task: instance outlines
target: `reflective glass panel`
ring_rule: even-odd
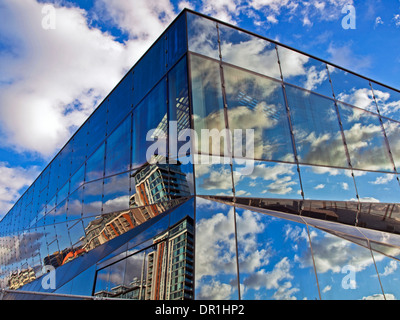
[[[300,172],[305,199],[318,200],[326,200],[349,201],[357,201],[357,194],[354,185],[354,181],[351,174],[351,170],[347,170],[334,168],[307,166],[300,165]]]
[[[55,223],[61,222],[65,222],[67,219],[67,210],[68,204],[67,200],[63,200],[60,204],[59,203],[55,209]]]
[[[388,140],[389,146],[397,171],[398,172],[400,172],[400,123],[395,121],[392,121],[388,119],[384,118],[382,118],[385,131]]]
[[[117,211],[129,209],[129,185],[130,181],[129,176],[129,172],[124,174],[118,175],[108,178],[104,179],[104,186],[103,209],[103,213],[115,212]]]
[[[398,182],[395,174],[390,174],[373,172],[359,171],[354,171],[355,179],[359,196],[360,196],[360,201],[365,202],[372,202],[395,203],[400,203],[400,186]]]
[[[70,143],[71,143],[72,150],[71,165],[71,172],[72,174],[81,167],[84,163],[86,159],[87,152],[87,125],[88,127],[87,121],[75,134],[73,138]]]
[[[157,158],[157,155],[165,156],[167,151],[166,149],[167,127],[167,114],[166,91],[166,81],[164,78],[136,108],[133,113],[133,129],[132,152],[132,168],[136,168],[150,161],[153,157]]]
[[[393,204],[374,202],[370,202],[374,199],[362,198],[361,197],[360,210],[358,217],[358,224],[360,227],[373,229],[376,230],[381,230],[385,232],[387,231],[397,233],[400,228],[400,223],[398,219],[400,206],[397,204]]]
[[[103,184],[103,180],[98,180],[84,185],[83,193],[83,197],[82,216],[85,217],[99,215],[102,213],[102,206]]]
[[[314,300],[319,299],[317,282],[312,259],[307,229],[305,225],[242,209],[236,208],[237,218],[237,234],[241,288],[241,298],[251,300]]]
[[[71,247],[71,244],[68,231],[68,225],[65,223],[59,223],[55,225],[55,226],[57,237],[57,239],[60,251],[60,255],[62,259],[63,261],[65,257],[65,256]]]
[[[322,300],[356,300],[376,298],[383,298],[373,259],[370,250],[357,244],[310,226],[309,229],[315,265],[317,273]]]
[[[400,121],[400,92],[391,89],[373,82],[372,83],[372,87],[377,104],[381,115],[395,120]]]
[[[219,28],[221,45],[221,52],[223,61],[246,69],[272,77],[277,79],[281,78],[278,62],[277,52],[274,44],[268,41],[224,25],[219,24]]]
[[[70,237],[72,247],[77,254],[70,255],[69,257],[64,258],[64,265],[68,260],[72,260],[82,251],[77,251],[81,249],[82,249],[83,242],[82,241],[85,237],[85,233],[83,225],[82,220],[78,220],[76,221],[72,221],[72,222],[68,224],[68,229]]]
[[[129,170],[130,166],[131,134],[131,128],[132,120],[131,116],[128,116],[107,139],[106,144],[105,176],[123,172]]]
[[[81,218],[82,214],[82,209],[83,191],[83,187],[80,187],[70,195],[68,201],[67,220],[72,220]]]
[[[227,98],[228,110],[228,122],[230,131],[233,136],[234,156],[245,157],[253,159],[277,160],[294,161],[293,148],[283,93],[281,83],[247,72],[231,67],[225,65],[224,69],[225,89]],[[252,133],[246,131],[247,129],[252,130]],[[250,134],[254,136],[253,140]]]
[[[216,22],[194,14],[188,13],[187,14],[188,45],[189,51],[190,51],[205,55],[215,59],[219,59],[218,35],[217,31]]]
[[[232,196],[232,172],[229,158],[225,158],[219,157],[202,155],[195,158],[195,165],[194,167],[195,175],[196,195],[219,195]]]
[[[107,99],[107,110],[108,108],[107,119],[108,133],[112,132],[118,125],[127,115],[132,108],[134,101],[133,79],[134,75],[133,71],[130,71],[113,90]]]
[[[372,90],[368,80],[356,75],[338,68],[328,65],[330,76],[332,83],[333,89],[336,99],[349,104],[365,110],[377,113],[377,109],[376,104],[374,100]]]
[[[107,106],[104,101],[93,113],[88,120],[88,125],[87,148],[87,154],[88,156],[92,154],[94,150],[96,150],[102,141],[106,138],[107,128]]]
[[[198,197],[196,200],[196,209],[195,258],[195,300],[217,300],[238,299],[238,277],[235,234],[235,226],[234,221],[235,217],[234,208],[221,203],[206,200]]]
[[[166,70],[166,45],[165,36],[161,36],[158,40],[146,53],[138,62],[135,66],[134,71],[134,98],[135,102],[134,105],[142,99],[153,87],[162,77]]]
[[[290,49],[278,45],[278,50],[283,79],[284,81],[305,89],[311,91],[319,93],[328,97],[333,97],[332,88],[329,79],[328,72],[326,64]]]
[[[187,151],[182,148],[186,144],[188,132],[186,130],[191,128],[188,91],[187,64],[187,60],[185,56],[168,74],[169,105],[169,158],[177,158],[177,155]]]
[[[380,282],[381,282],[386,300],[398,300],[400,296],[400,279],[398,276],[400,264],[399,260],[392,259],[380,253],[373,251],[373,255],[379,275]],[[398,253],[399,248],[394,248],[386,247],[393,251],[397,250]]]
[[[104,142],[97,151],[95,151],[93,155],[89,158],[86,164],[85,182],[91,181],[96,179],[103,178],[104,174],[105,146]]]
[[[174,24],[170,26],[169,30],[167,32],[167,66],[170,67],[181,57],[183,53],[185,53],[187,49],[186,20],[186,15],[182,14],[180,18],[174,22]]]
[[[334,101],[315,94],[304,91],[288,85],[285,88],[289,106],[295,139],[297,152],[300,163],[345,167],[349,167],[338,119]]]
[[[244,162],[239,159],[234,159],[234,165],[233,165],[235,185],[235,193],[237,197],[268,198],[300,199],[302,198],[298,172],[297,171],[297,166],[292,164],[256,161],[249,160]]]
[[[393,171],[393,165],[390,158],[386,142],[384,138],[382,126],[377,115],[365,111],[361,109],[351,107],[342,103],[338,103],[340,116],[342,123],[348,150],[353,168],[359,169]]]
[[[70,193],[74,192],[78,187],[82,186],[84,182],[85,172],[85,165],[82,165],[78,170],[78,171],[74,173],[75,174],[71,177],[70,184]]]
[[[218,155],[224,152],[224,148],[226,143],[224,110],[221,85],[220,70],[219,64],[213,61],[202,58],[195,55],[190,55],[191,76],[192,86],[193,112],[194,126],[197,136],[197,140],[193,141],[195,151],[202,152],[206,154],[213,154]]]

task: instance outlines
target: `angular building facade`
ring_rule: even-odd
[[[267,300],[278,299],[400,299],[399,261],[400,255],[400,92],[394,89],[283,45],[191,11],[184,10],[98,107],[0,222],[0,279],[2,299],[104,298],[147,300],[219,299]]]

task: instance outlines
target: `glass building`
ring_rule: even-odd
[[[400,92],[394,89],[271,40],[185,9],[126,75],[68,142],[0,222],[0,283],[2,299],[115,298],[143,300],[226,299],[270,300],[275,299],[400,299],[400,182]]]

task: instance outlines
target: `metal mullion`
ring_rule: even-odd
[[[304,196],[304,192],[301,175],[296,145],[293,128],[291,119],[290,110],[288,102],[285,84],[283,81],[283,76],[280,59],[278,49],[276,45],[275,44],[276,55],[277,53],[278,64],[280,72],[281,78],[281,84],[284,97],[287,116],[292,143],[292,147],[293,151],[298,174],[301,191],[302,200],[299,214],[301,215],[303,210],[304,200],[305,200]]]
[[[357,202],[358,202],[357,208],[357,212],[355,222],[354,222],[356,227],[358,225],[358,221],[361,210],[361,204],[354,173],[353,167],[351,161],[350,155],[347,144],[342,122],[336,97],[332,82],[328,65],[326,65],[329,81],[331,85],[332,93],[334,100],[335,109],[336,111],[340,129],[341,134],[349,167],[350,167],[352,177],[356,193]]]

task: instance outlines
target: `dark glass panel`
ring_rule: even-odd
[[[129,170],[130,166],[131,135],[131,131],[132,119],[129,115],[108,138],[106,142],[106,155],[105,172],[105,176],[111,175]]]
[[[87,152],[87,143],[88,127],[88,123],[86,122],[75,134],[72,140],[71,141],[72,152],[71,167],[71,172],[72,174],[85,163]]]
[[[167,32],[167,65],[169,69],[186,51],[187,49],[186,23],[186,15],[182,14],[180,18],[174,22],[174,24],[170,26],[169,30]]]
[[[178,154],[187,153],[183,146],[186,144],[187,136],[190,132],[186,131],[191,128],[188,89],[187,66],[187,59],[185,56],[168,74],[169,105],[169,158],[177,158]]]
[[[367,199],[363,199],[362,197],[360,207],[360,212],[358,216],[358,226],[375,230],[380,230],[386,232],[400,233],[400,223],[398,218],[400,211],[400,204],[393,204],[374,202],[366,202]],[[371,201],[373,199],[368,199]]]
[[[114,89],[107,99],[107,106],[108,110],[107,117],[107,132],[109,133],[113,131],[118,125],[128,114],[131,110],[134,102],[134,97],[133,82],[134,72],[130,71],[121,81]]]
[[[86,182],[98,179],[103,178],[104,174],[105,149],[105,144],[103,143],[99,148],[99,149],[95,151],[87,161],[86,165],[85,182]]]
[[[163,76],[166,70],[166,44],[165,37],[161,37],[149,50],[140,60],[137,64],[134,69],[134,97],[135,101],[134,105],[136,105],[151,89]]]
[[[323,200],[319,201],[315,200],[304,200],[303,207],[301,213],[302,217],[309,217],[317,219],[329,221],[333,221],[354,226],[355,226],[358,217],[359,210],[359,206],[357,202],[353,201],[329,201]]]
[[[233,144],[234,148],[233,153],[235,157],[245,157],[254,159],[294,161],[293,148],[282,87],[281,83],[247,72],[228,66],[223,66],[228,109],[228,120],[229,128],[234,140]],[[246,130],[252,130],[253,140],[250,134]],[[237,137],[237,130],[240,135]]]
[[[101,142],[106,138],[107,132],[107,107],[106,103],[102,103],[93,113],[88,120],[88,125],[87,148],[87,155],[90,156],[93,152],[93,151],[97,149]]]
[[[166,81],[164,78],[136,108],[133,113],[133,129],[132,152],[132,169],[151,161],[154,157],[161,156],[166,156],[167,148],[167,112],[166,89]]]

